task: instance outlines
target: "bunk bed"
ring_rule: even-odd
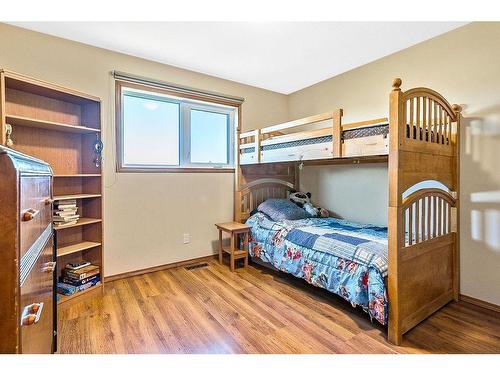
[[[387,269],[383,276],[388,305],[387,323],[389,342],[400,345],[403,334],[443,306],[459,297],[459,134],[461,106],[451,105],[440,93],[428,88],[416,88],[402,92],[401,79],[396,78],[389,99],[389,117],[348,124],[342,124],[343,110],[339,109],[331,112],[245,132],[238,132],[234,217],[237,222],[263,222],[252,215],[261,203],[272,198],[287,198],[290,191],[299,189],[299,168],[305,165],[388,163],[388,221],[386,245]],[[419,188],[424,181],[438,181],[443,188]],[[291,233],[289,228],[283,233]]]

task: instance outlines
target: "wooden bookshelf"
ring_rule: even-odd
[[[75,199],[80,199],[95,198],[103,196],[100,194],[69,194],[67,195],[61,195],[55,196],[53,197],[54,201],[64,200]]]
[[[10,115],[6,115],[6,123],[15,126],[22,126],[39,128],[44,129],[84,134],[87,133],[100,132],[100,129],[96,129],[83,126],[66,124],[49,121],[41,120],[19,116]]]
[[[97,242],[89,241],[83,241],[73,244],[66,245],[58,248],[57,257],[60,257],[90,249],[96,247],[101,246],[101,243]]]
[[[70,199],[76,199],[80,217],[77,223],[54,227],[58,278],[67,263],[85,260],[100,266],[103,277],[103,217],[102,198],[103,186],[101,165],[96,166],[95,161],[94,144],[100,137],[101,130],[100,99],[73,89],[0,69],[0,143],[7,146],[7,124],[12,127],[12,148],[45,161],[51,165],[53,171],[52,188],[54,201]],[[70,296],[59,296],[58,304],[73,301],[96,290],[102,290],[102,284]]]
[[[84,217],[80,217],[77,223],[67,224],[62,225],[58,226],[54,226],[54,230],[56,230],[56,231],[74,227],[98,223],[102,222],[102,219],[88,218]]]
[[[101,174],[92,174],[88,173],[90,174],[58,174],[53,176],[53,177],[58,178],[73,178],[92,177],[101,177]]]

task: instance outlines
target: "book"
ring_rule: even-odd
[[[62,283],[62,282],[57,283],[57,292],[60,294],[68,296],[75,294],[75,293],[83,291],[97,285],[100,285],[100,280],[99,278],[92,281],[91,281],[79,286],[74,286],[66,283]]]
[[[87,261],[80,261],[82,262],[72,263],[68,263],[65,267],[66,269],[73,270],[79,269],[89,265],[91,265],[91,263]]]
[[[59,227],[68,226],[74,224],[75,224],[79,221],[77,220],[71,220],[73,221],[63,222],[55,222],[54,225],[55,227]]]
[[[57,291],[59,294],[68,295],[72,295],[72,294],[76,293],[77,289],[78,288],[72,285],[60,282],[58,282],[57,285]]]
[[[100,281],[100,274],[96,274],[98,275],[91,276],[91,277],[80,280],[76,280],[64,277],[60,277],[60,282],[71,285],[77,287],[81,286],[90,282],[93,282]]]
[[[75,204],[57,204],[53,206],[55,207],[54,208],[62,210],[65,209],[73,209],[77,208],[77,205]]]
[[[89,274],[85,274],[82,276],[80,276],[69,274],[64,271],[63,270],[62,276],[63,274],[63,279],[70,280],[74,282],[77,282],[81,280],[87,279],[100,274],[99,271],[93,272],[89,272]]]
[[[77,214],[75,213],[68,213],[64,214],[54,213],[54,217],[69,217],[74,216]]]
[[[100,284],[100,279],[96,279],[96,280],[89,282],[80,286],[76,287],[77,291],[83,291],[92,287]]]
[[[90,265],[76,270],[63,269],[63,276],[69,279],[77,280],[81,280],[99,274],[100,272],[99,266],[94,265]]]
[[[81,275],[76,275],[66,272],[68,271],[63,271],[63,277],[69,280],[79,281],[84,279],[89,278],[96,275],[99,275],[99,271],[97,270],[93,271],[91,271],[87,273]]]
[[[55,203],[55,206],[64,205],[76,205],[77,202],[76,199],[69,199],[65,200],[60,200]]]
[[[69,210],[76,210],[78,207],[75,205],[65,205],[63,206],[54,206],[54,208],[52,208],[56,211]]]
[[[54,211],[54,215],[57,215],[62,217],[67,216],[75,215],[77,212],[77,210],[75,209],[73,210],[68,210],[58,211]]]
[[[66,222],[75,220],[79,219],[80,216],[78,215],[72,215],[70,216],[54,216],[53,219],[54,222]]]
[[[69,216],[58,216],[54,217],[54,220],[61,221],[67,221],[77,219],[79,218],[79,215],[71,215]]]

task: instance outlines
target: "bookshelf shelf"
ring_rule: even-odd
[[[81,291],[69,296],[65,296],[60,294],[58,294],[59,298],[57,304],[59,305],[71,300],[77,297],[79,297],[90,294],[90,292],[94,291],[103,287],[102,281],[99,285],[96,285],[89,288],[85,290]]]
[[[57,249],[57,257],[60,257],[86,250],[96,247],[101,246],[101,242],[87,241],[83,241],[78,243],[67,245],[62,246]]]
[[[73,125],[49,121],[42,120],[14,115],[10,115],[6,114],[6,123],[15,126],[21,126],[38,128],[52,130],[68,132],[84,134],[89,133],[96,133],[100,132],[100,129],[97,129],[83,126]]]
[[[77,178],[94,177],[101,177],[101,174],[92,174],[88,173],[90,174],[54,174],[53,177],[56,178]]]
[[[54,230],[59,231],[64,229],[93,224],[102,222],[102,219],[90,218],[80,217],[77,223],[58,226],[54,226]]]
[[[94,198],[101,197],[101,194],[70,194],[68,195],[63,195],[55,196],[53,197],[54,201],[62,200],[77,199],[81,199]]]

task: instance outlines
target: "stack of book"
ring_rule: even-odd
[[[100,270],[99,266],[90,264],[92,263],[84,261],[77,263],[70,263],[66,265],[62,272],[62,274],[57,285],[57,292],[64,295],[71,295],[77,292],[85,290],[96,285],[100,285]]]
[[[76,224],[80,216],[76,213],[78,209],[75,198],[70,200],[63,200],[57,201],[54,205],[54,210],[53,221],[55,226],[59,226],[66,225]]]

